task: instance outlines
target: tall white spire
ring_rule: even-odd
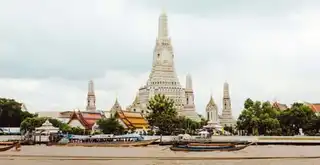
[[[87,99],[87,103],[86,110],[89,111],[96,111],[96,99],[94,89],[94,84],[92,80],[90,80],[88,84],[88,90]]]
[[[95,94],[94,91],[94,85],[92,80],[90,80],[88,84],[88,95],[94,95]]]
[[[188,73],[186,77],[186,89],[193,89],[192,84],[192,78],[190,74]]]
[[[224,84],[223,94],[223,98],[229,99],[230,98],[229,91],[229,85],[226,81]]]
[[[159,18],[158,29],[158,38],[167,38],[168,36],[168,19],[166,13],[163,11]]]
[[[233,118],[232,114],[231,101],[229,91],[229,85],[226,81],[224,84],[223,91],[223,104],[221,120],[221,124],[224,125],[230,126],[234,126],[236,121]]]
[[[158,18],[158,34],[155,45],[153,53],[153,58],[152,69],[147,82],[145,86],[141,87],[139,90],[139,100],[141,107],[141,111],[148,111],[147,106],[149,99],[153,97],[156,94],[162,94],[168,97],[174,101],[174,105],[179,115],[184,116],[197,121],[201,120],[195,110],[193,89],[184,89],[180,83],[174,67],[174,57],[175,57],[171,40],[169,36],[168,27],[168,19],[167,15],[164,11]],[[185,84],[190,88],[192,88],[192,83],[191,78],[187,78],[187,82],[189,82]],[[132,111],[136,108],[132,107]]]

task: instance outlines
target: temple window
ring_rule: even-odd
[[[141,113],[144,113],[144,110],[142,110]]]
[[[134,112],[136,112],[136,109],[133,109]]]

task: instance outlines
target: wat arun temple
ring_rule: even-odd
[[[78,127],[86,129],[90,129],[94,127],[96,121],[102,118],[107,118],[113,116],[117,116],[121,119],[119,121],[127,128],[133,128],[143,130],[147,127],[148,123],[145,118],[152,111],[147,108],[148,101],[157,94],[162,94],[174,100],[177,111],[179,116],[184,116],[197,122],[201,121],[200,115],[196,112],[196,108],[194,100],[194,93],[192,83],[192,79],[190,73],[186,77],[186,83],[185,87],[182,86],[178,78],[175,68],[174,59],[175,55],[173,51],[173,47],[168,32],[168,19],[166,14],[162,13],[159,18],[158,33],[153,53],[152,69],[146,84],[138,89],[138,92],[132,104],[123,109],[118,100],[116,99],[111,109],[99,111],[96,107],[96,98],[93,81],[89,81],[86,108],[84,111],[78,109],[78,110],[60,112],[38,112],[39,117],[49,117],[56,118],[74,127]],[[224,83],[223,88],[223,100],[222,115],[218,113],[219,109],[212,96],[210,98],[205,110],[206,114],[204,118],[208,120],[209,125],[216,127],[219,126],[235,126],[235,121],[232,116],[231,103],[228,83]]]
[[[159,19],[158,35],[153,53],[152,69],[147,82],[144,86],[140,87],[137,97],[133,103],[129,108],[129,110],[139,111],[141,112],[148,113],[147,104],[150,98],[157,94],[163,94],[168,97],[174,100],[176,109],[180,115],[184,116],[200,122],[200,118],[195,110],[194,99],[191,76],[189,74],[187,77],[186,84],[186,88],[183,88],[178,79],[177,74],[175,70],[174,59],[174,54],[173,49],[170,38],[168,34],[168,22],[166,14],[162,14]]]
[[[186,86],[182,87],[178,78],[175,68],[174,59],[175,55],[173,49],[170,37],[168,31],[168,18],[166,14],[162,13],[159,18],[158,29],[158,34],[153,52],[152,69],[146,84],[138,89],[138,93],[135,99],[131,105],[126,108],[127,111],[139,112],[147,115],[151,111],[147,109],[147,105],[150,98],[157,94],[163,94],[168,97],[174,100],[177,111],[180,116],[184,116],[191,119],[195,121],[200,121],[201,119],[196,111],[194,99],[194,93],[192,85],[192,79],[190,73],[186,77]],[[235,121],[232,116],[231,108],[231,104],[229,94],[229,88],[227,83],[224,83],[224,89],[223,108],[221,117],[218,114],[218,109],[211,96],[208,104],[206,110],[206,119],[210,120],[217,119],[212,123],[218,123],[222,125],[234,125]],[[110,111],[115,111],[119,105],[117,99],[115,104]]]

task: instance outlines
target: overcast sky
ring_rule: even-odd
[[[131,104],[139,87],[146,83],[152,64],[152,55],[157,33],[158,18],[164,7],[169,18],[169,31],[174,49],[176,69],[182,84],[185,84],[186,73],[192,74],[197,112],[203,114],[211,93],[221,111],[223,84],[226,80],[229,84],[233,111],[235,117],[240,113],[245,99],[249,97],[255,100],[275,100],[289,104],[298,100],[313,102],[320,102],[319,74],[320,70],[320,1],[296,0],[244,0],[240,1],[228,0],[133,0],[0,0],[0,96],[14,98],[26,104],[29,111],[60,111],[85,108],[87,87],[90,79],[94,80],[98,109],[110,110],[117,96],[121,105],[125,107]]]

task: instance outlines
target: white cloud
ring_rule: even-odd
[[[39,1],[35,0],[26,2],[17,0],[1,2],[0,9],[0,93],[2,97],[12,97],[27,104],[30,111],[57,110],[64,110],[76,108],[85,108],[86,93],[88,80],[93,79],[96,87],[97,105],[99,109],[110,109],[117,95],[123,107],[128,106],[133,100],[138,88],[146,82],[151,69],[152,53],[157,33],[157,25],[158,17],[161,7],[151,7],[147,4],[141,5],[144,1],[126,1],[122,0],[106,1]],[[241,8],[234,4],[223,3],[211,5],[220,10],[208,10],[208,5],[198,3],[197,10],[167,2],[169,19],[169,30],[174,47],[176,68],[181,82],[185,83],[185,76],[188,71],[192,74],[196,100],[197,111],[203,113],[211,93],[221,109],[223,82],[229,81],[235,117],[240,112],[244,100],[248,97],[260,100],[271,100],[275,99],[288,104],[297,100],[305,100],[311,102],[319,102],[318,97],[320,90],[317,86],[320,82],[318,76],[320,68],[318,64],[320,49],[320,24],[318,20],[320,13],[315,6],[319,5],[316,1],[312,4],[286,5],[283,0],[274,11],[270,4],[253,4],[248,8],[243,4],[238,4]],[[238,10],[227,10],[228,5]]]

